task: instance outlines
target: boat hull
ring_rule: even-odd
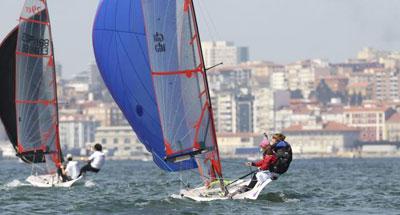
[[[31,175],[25,180],[33,186],[36,187],[50,188],[48,187],[70,187],[78,183],[79,182],[83,181],[83,177],[81,176],[76,179],[70,181],[64,182],[58,179],[57,175],[52,174],[54,175],[48,174],[50,175]]]
[[[185,198],[200,202],[203,201],[224,200],[231,199],[247,199],[256,200],[264,188],[273,180],[269,179],[261,183],[257,183],[254,188],[249,191],[243,193],[239,193],[231,196],[225,196],[221,191],[220,187],[211,188],[207,188],[204,186],[198,188],[187,190],[181,190],[179,195],[173,195],[172,198]],[[244,186],[250,183],[251,179],[246,180],[240,180],[227,187],[229,193],[234,193],[240,189]]]

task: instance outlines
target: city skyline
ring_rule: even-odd
[[[279,63],[288,63],[297,60],[313,58],[325,58],[333,62],[341,61],[355,56],[358,51],[367,46],[379,49],[392,50],[400,50],[400,29],[395,28],[400,16],[397,12],[400,8],[400,2],[392,0],[381,2],[376,0],[367,2],[359,0],[345,1],[327,1],[305,0],[293,2],[289,1],[283,1],[275,2],[271,1],[255,0],[250,4],[244,5],[242,1],[234,0],[223,0],[217,1],[205,0],[195,2],[202,37],[203,41],[210,41],[221,40],[232,41],[239,46],[248,46],[250,50],[250,60],[267,60]],[[63,66],[64,74],[67,78],[71,77],[75,74],[87,69],[87,65],[94,61],[91,39],[91,29],[98,2],[94,0],[79,1],[72,0],[70,1],[48,1],[52,23],[56,58]],[[0,30],[0,39],[1,41],[16,24],[21,8],[24,1],[4,0],[0,2],[0,8],[7,8],[0,16],[2,23]],[[229,3],[229,10],[225,7]]]

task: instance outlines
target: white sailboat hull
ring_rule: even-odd
[[[48,174],[50,175],[32,175],[27,178],[26,181],[35,187],[41,187],[45,188],[52,187],[70,187],[75,184],[81,181],[83,177],[81,176],[76,179],[70,181],[64,182],[58,179],[57,175],[52,174],[54,175]]]
[[[175,195],[172,197],[179,198],[186,198],[191,199],[195,201],[211,201],[215,200],[238,199],[249,199],[253,200],[257,199],[259,195],[266,186],[273,180],[268,179],[261,183],[257,183],[254,188],[246,192],[236,194],[230,197],[224,196],[219,187],[213,188],[211,189],[204,186],[198,188],[187,190],[181,190],[179,195]],[[228,186],[229,193],[233,193],[244,186],[250,184],[251,179],[247,180],[240,180],[231,185]]]

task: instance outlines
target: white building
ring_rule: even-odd
[[[298,153],[303,154],[329,154],[334,153],[341,152],[353,149],[355,146],[355,142],[358,138],[360,130],[356,128],[349,127],[343,124],[332,122],[327,123],[308,126],[309,125],[293,125],[288,128],[284,129],[283,131],[287,137],[286,140],[291,143],[292,149],[294,154]]]
[[[218,64],[222,62],[225,65],[236,65],[242,62],[248,61],[249,57],[249,52],[247,47],[240,47],[234,46],[234,42],[220,41],[215,42],[202,42],[202,48],[206,67],[210,67]]]
[[[274,113],[273,102],[274,104],[273,97],[273,93],[271,89],[265,88],[258,88],[260,89],[255,89],[253,90],[254,98],[254,107],[253,114],[254,132],[256,133],[260,133],[272,130],[274,126],[273,119],[274,121]]]
[[[304,98],[308,98],[311,92],[315,89],[316,85],[316,81],[318,77],[323,76],[329,74],[329,68],[328,63],[324,61],[319,59],[313,60],[300,61],[286,66],[288,85],[289,90],[293,91],[296,90],[301,90],[302,94]]]
[[[270,79],[270,85],[272,89],[279,90],[288,90],[288,80],[287,73],[284,71],[276,71],[272,73],[271,72]]]
[[[231,92],[215,92],[211,91],[211,97],[213,109],[214,119],[216,130],[216,131],[220,132],[224,132],[235,133],[236,131],[236,104],[235,95]]]
[[[263,136],[259,134],[249,133],[217,133],[217,137],[219,152],[222,154],[229,155],[233,155],[235,154],[237,149],[242,148],[253,148],[258,146],[258,145],[261,141],[263,137]]]
[[[288,113],[284,108],[289,106],[290,96],[289,91],[279,90],[275,90],[267,88],[259,88],[253,90],[254,100],[253,121],[254,131],[255,133],[272,132],[280,130],[286,126],[290,125],[291,121],[290,117],[292,112]]]
[[[109,126],[107,127],[98,127],[96,131],[95,142],[102,144],[105,150],[109,151],[111,158],[118,159],[139,159],[149,155],[144,145],[140,143],[140,142],[136,135],[133,131],[130,126]]]
[[[94,142],[94,137],[95,131],[99,123],[92,118],[93,117],[77,114],[73,114],[71,115],[64,115],[60,116],[59,124],[60,132],[60,138],[61,146],[69,149],[78,148],[82,148],[80,149],[86,148],[87,144]]]

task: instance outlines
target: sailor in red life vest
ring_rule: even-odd
[[[246,192],[252,189],[257,183],[258,182],[262,183],[268,179],[269,178],[275,178],[276,176],[272,173],[268,171],[271,165],[272,165],[277,161],[277,157],[274,153],[268,139],[265,138],[260,144],[260,147],[263,152],[263,159],[257,162],[247,162],[246,165],[249,166],[254,166],[258,167],[259,171],[255,174],[254,174],[250,183],[245,187],[244,192]]]
[[[259,146],[263,153],[263,159],[257,162],[246,162],[245,165],[248,166],[254,166],[258,167],[259,171],[256,172],[253,176],[249,184],[240,188],[236,191],[228,195],[230,196],[227,196],[231,198],[235,195],[239,193],[243,193],[249,191],[254,188],[258,181],[261,184],[270,178],[276,178],[275,174],[271,172],[268,171],[271,165],[273,165],[277,160],[277,158],[272,149],[272,147],[269,142],[267,138],[266,138],[264,139],[263,139]]]

